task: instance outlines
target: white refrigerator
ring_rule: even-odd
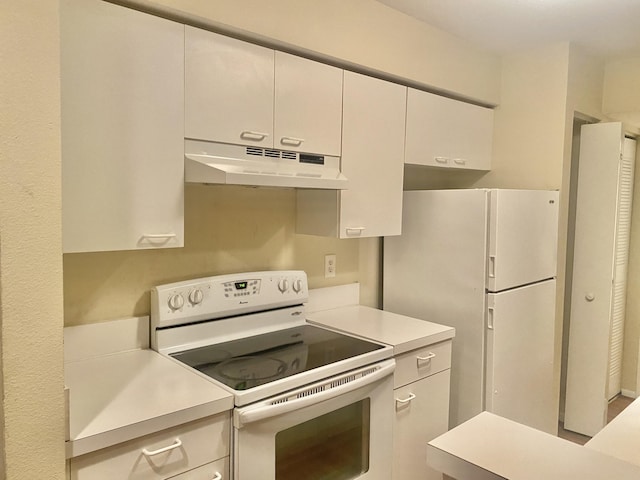
[[[451,428],[485,410],[552,434],[557,434],[558,407],[553,385],[558,213],[559,194],[555,191],[491,189],[408,191],[404,193],[402,235],[384,238],[383,285],[383,306],[385,310],[455,327],[452,356],[450,422]]]

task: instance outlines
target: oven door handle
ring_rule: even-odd
[[[280,415],[301,409],[307,406],[319,403],[353,391],[372,384],[393,373],[395,368],[395,360],[387,360],[374,372],[352,381],[340,384],[340,379],[347,377],[353,373],[353,372],[323,381],[319,385],[335,382],[339,384],[315,393],[281,403],[255,406],[244,410],[240,408],[234,411],[235,420],[238,427],[244,425]],[[313,384],[306,387],[305,390],[314,388]]]

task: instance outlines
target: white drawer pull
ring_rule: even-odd
[[[466,160],[461,158],[457,158],[453,160],[455,164],[460,165],[466,165]]]
[[[423,357],[421,356],[417,356],[417,363],[430,361],[432,359],[436,357],[436,354],[432,352],[429,352],[429,354]]]
[[[281,138],[281,142],[283,145],[296,146],[300,146],[304,141],[304,139],[292,137],[286,137],[286,136]]]
[[[217,471],[212,479],[213,480],[222,480],[223,476],[222,478],[222,475],[218,472]]]
[[[417,397],[416,396],[416,395],[412,393],[410,393],[408,397],[406,399],[402,399],[396,398],[396,402],[399,404],[406,404],[410,402]]]
[[[346,232],[347,236],[360,236],[365,229],[365,227],[346,227]]]
[[[246,140],[250,140],[259,141],[264,140],[268,135],[267,133],[252,131],[243,131],[240,135],[241,138]]]
[[[435,156],[434,159],[436,163],[445,164],[446,164],[449,162],[449,158],[445,157]]]
[[[182,446],[182,441],[178,438],[176,438],[175,442],[172,444],[168,446],[155,450],[151,451],[145,448],[142,451],[143,454],[148,457],[157,455],[174,449],[178,448]]]
[[[150,243],[166,243],[173,239],[177,238],[177,234],[173,233],[167,233],[165,234],[143,234],[140,240],[141,242],[146,241]]]

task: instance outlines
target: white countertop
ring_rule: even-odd
[[[636,480],[640,478],[640,468],[636,466],[613,457],[506,419],[487,412],[484,412],[428,443],[427,462],[433,467],[459,480],[496,480],[500,479],[521,480],[600,480],[606,479],[627,480]]]
[[[185,366],[148,348],[148,318],[137,318],[99,324],[65,328],[65,384],[69,391],[69,439],[66,443],[67,459],[202,418],[230,411],[233,407],[233,398],[230,393],[190,370]]]
[[[640,466],[640,453],[639,449],[640,441],[640,398],[637,398],[589,441],[584,445],[586,447],[634,464]]]
[[[351,305],[317,312],[307,315],[308,322],[336,330],[341,332],[355,335],[392,346],[396,355],[439,342],[450,339],[455,336],[455,328],[441,325],[410,317],[360,305]]]

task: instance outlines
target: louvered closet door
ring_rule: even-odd
[[[636,148],[636,140],[625,138],[622,158],[619,169],[618,202],[616,228],[615,260],[612,299],[611,327],[609,357],[609,377],[607,397],[610,400],[621,392],[621,377],[623,350],[627,273],[629,250],[631,219]]]

